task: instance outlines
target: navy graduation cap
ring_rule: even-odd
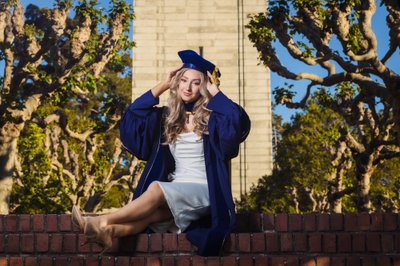
[[[221,74],[218,68],[212,63],[205,59],[194,51],[192,50],[183,50],[178,52],[178,54],[181,59],[183,63],[183,68],[189,68],[197,70],[203,73],[207,76],[207,71],[217,78],[221,76]]]

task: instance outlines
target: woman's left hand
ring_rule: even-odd
[[[220,91],[218,86],[214,83],[211,82],[212,78],[212,74],[211,73],[207,71],[208,78],[207,85],[207,89],[212,96],[214,96]]]

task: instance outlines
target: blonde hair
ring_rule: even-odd
[[[184,107],[184,103],[179,95],[178,90],[179,83],[183,75],[190,68],[183,68],[177,72],[172,82],[169,92],[169,97],[167,103],[166,113],[164,115],[164,135],[166,143],[171,144],[175,142],[179,134],[183,132],[184,130],[186,112]],[[193,107],[194,119],[193,117],[194,131],[199,137],[203,134],[208,134],[208,122],[211,111],[206,108],[211,96],[207,89],[206,85],[207,81],[205,75],[201,72],[200,79],[200,96]]]

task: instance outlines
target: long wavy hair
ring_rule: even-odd
[[[169,91],[169,97],[167,103],[166,113],[164,115],[164,135],[166,144],[171,144],[175,142],[179,134],[184,131],[186,112],[184,107],[184,103],[179,94],[178,91],[179,82],[184,74],[189,68],[184,68],[179,70],[172,81]],[[207,80],[203,72],[200,76],[200,96],[193,107],[194,119],[193,117],[194,127],[194,131],[198,136],[202,136],[202,134],[208,134],[208,122],[211,111],[206,108],[211,96],[206,87]]]

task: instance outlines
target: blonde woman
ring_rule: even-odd
[[[228,161],[237,156],[240,143],[246,139],[250,129],[250,121],[245,111],[238,105],[229,99],[220,91],[218,78],[220,74],[216,66],[191,50],[177,52],[184,66],[170,72],[163,81],[137,99],[128,108],[120,124],[121,139],[125,147],[139,159],[147,161],[146,166],[134,194],[134,200],[116,212],[95,217],[82,217],[77,207],[73,207],[73,221],[83,230],[89,241],[99,243],[106,250],[112,246],[112,237],[120,237],[139,233],[147,229],[156,232],[167,232],[186,233],[186,237],[197,247],[198,254],[204,256],[220,255],[225,240],[235,225],[236,219],[235,210],[230,188],[228,172]],[[169,91],[169,98],[167,107],[155,107],[159,102],[159,95]]]

